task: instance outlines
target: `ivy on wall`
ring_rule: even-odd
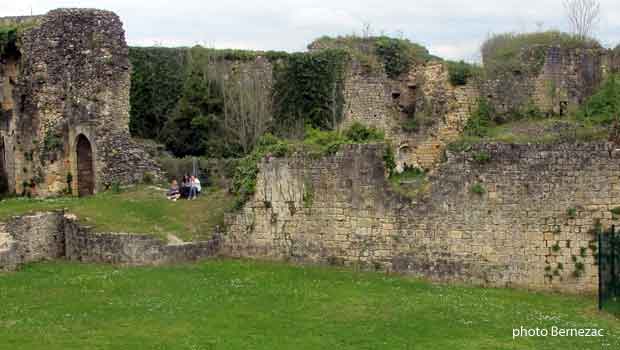
[[[17,27],[12,26],[10,27],[0,27],[0,56],[4,55],[4,54],[12,49],[16,48],[17,38]]]
[[[257,52],[240,50],[215,50],[197,46],[192,48],[130,48],[130,58],[132,65],[130,128],[134,136],[150,139],[166,144],[168,150],[177,156],[239,157],[245,155],[240,146],[227,138],[222,128],[225,100],[222,96],[222,81],[213,68],[221,62],[250,62],[261,56],[273,63],[274,132],[287,135],[297,125],[303,130],[306,124],[319,129],[332,129],[340,120],[343,113],[344,95],[344,75],[349,56],[344,50],[328,50],[312,53]]]
[[[349,56],[345,51],[337,49],[329,49],[310,53],[295,53],[276,63],[274,70],[274,114],[278,132],[285,134],[297,126],[303,127],[307,124],[315,128],[324,129],[332,129],[340,122],[343,112],[344,98],[343,93],[345,71]]]
[[[161,141],[160,137],[164,124],[171,115],[181,97],[184,83],[186,78],[185,65],[186,54],[184,49],[156,47],[147,48],[131,47],[128,52],[132,67],[130,99],[131,103],[130,116],[130,129],[133,135],[141,138],[156,139]]]
[[[402,74],[408,72],[413,64],[419,63],[423,63],[431,59],[441,59],[431,55],[427,49],[423,46],[405,39],[388,37],[389,36],[375,36],[363,37],[352,35],[348,36],[331,37],[327,36],[319,38],[308,46],[312,49],[321,49],[332,48],[345,50],[370,73],[376,72],[378,68],[382,67],[388,77],[393,79],[397,78]]]

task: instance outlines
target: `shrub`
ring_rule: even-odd
[[[473,156],[474,161],[481,164],[489,162],[491,158],[490,154],[484,151],[479,151],[481,152],[476,152]]]
[[[274,66],[274,118],[277,124],[278,131],[283,134],[298,126],[310,125],[315,128],[324,129],[333,129],[341,119],[343,111],[344,99],[343,91],[344,87],[344,72],[349,60],[349,55],[346,51],[338,49],[330,49],[316,52],[292,54]]]
[[[470,78],[474,77],[478,72],[479,68],[471,64],[465,62],[461,60],[457,62],[455,61],[448,61],[446,62],[449,74],[449,79],[452,85],[455,86],[466,85]]]
[[[16,48],[17,34],[17,27],[0,27],[0,56],[4,54],[10,50]]]
[[[587,100],[578,113],[580,118],[592,121],[598,124],[609,125],[620,118],[620,77],[617,75],[611,75],[602,85],[598,91]]]
[[[616,208],[612,208],[610,211],[612,215],[612,219],[615,220],[617,220],[620,216],[620,207],[614,207]]]
[[[553,45],[560,46],[566,48],[581,48],[602,47],[595,39],[586,39],[570,34],[557,31],[546,31],[544,32],[522,33],[507,33],[494,35],[484,42],[481,50],[485,72],[492,77],[507,73],[513,73],[516,71],[525,71],[537,74],[542,67],[546,53],[546,47]],[[525,65],[521,54],[524,49],[538,47],[533,53],[536,62],[533,66],[530,60],[527,66]]]
[[[409,71],[412,61],[412,57],[409,55],[407,41],[385,37],[379,37],[376,42],[376,54],[383,60],[386,73],[390,78],[395,78],[408,71]]]
[[[414,62],[425,62],[432,58],[427,49],[423,46],[405,39],[392,38],[387,36],[381,36],[363,37],[353,35],[349,36],[341,36],[334,38],[325,36],[314,41],[309,47],[324,49],[329,48],[344,49],[364,67],[370,72],[376,71],[378,64],[382,63],[386,74],[391,78],[395,78],[408,71]]]
[[[575,219],[577,215],[577,209],[573,207],[568,209],[567,210],[567,216],[571,219]]]
[[[482,194],[486,193],[486,190],[481,183],[476,183],[470,187],[470,191],[475,194],[480,195],[484,195]]]
[[[365,126],[355,121],[351,126],[345,133],[346,138],[356,143],[365,143],[373,141],[380,141],[384,139],[384,134],[383,132],[371,127],[371,128]]]
[[[478,101],[477,107],[470,117],[464,129],[464,133],[466,136],[479,137],[483,137],[487,135],[489,126],[492,126],[492,108],[487,99],[485,98],[480,98]]]
[[[387,170],[390,177],[395,174],[396,166],[395,155],[392,147],[389,147],[389,146],[385,148],[383,160],[384,160],[385,166]]]
[[[583,262],[576,262],[575,265],[575,269],[573,272],[573,276],[577,278],[578,278],[582,276],[585,270],[585,266]]]

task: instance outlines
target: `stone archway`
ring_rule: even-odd
[[[82,133],[77,138],[76,144],[77,160],[77,170],[78,194],[80,197],[94,194],[95,182],[93,158],[91,143]]]

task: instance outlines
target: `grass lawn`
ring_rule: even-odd
[[[470,287],[434,285],[406,278],[375,273],[362,273],[319,267],[296,267],[283,264],[216,260],[193,265],[157,268],[134,268],[73,264],[63,262],[32,265],[17,273],[0,275],[0,349],[245,349],[477,349],[618,349],[620,345],[620,321],[608,315],[597,313],[594,298],[537,294],[505,289],[486,289]],[[552,337],[512,339],[512,329],[520,326],[531,328],[571,328],[592,327],[605,329],[603,338]]]
[[[216,225],[223,225],[224,213],[232,208],[235,199],[224,190],[218,189],[204,189],[204,194],[194,201],[181,200],[174,202],[167,200],[164,192],[148,186],[138,186],[119,193],[107,192],[84,198],[66,197],[43,199],[11,198],[0,202],[0,220],[5,220],[12,216],[38,211],[66,208],[71,212],[76,214],[82,223],[94,227],[96,231],[107,232],[140,233],[152,234],[165,238],[168,234],[172,234],[186,241],[205,239],[210,238]]]

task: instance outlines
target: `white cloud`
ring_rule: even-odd
[[[359,33],[363,23],[370,23],[376,32],[394,33],[401,30],[408,38],[428,46],[433,53],[447,58],[472,60],[476,55],[478,47],[487,34],[509,31],[535,30],[540,23],[544,29],[555,28],[566,29],[562,0],[481,0],[468,2],[461,0],[265,0],[258,1],[246,0],[209,1],[197,0],[24,0],[20,1],[6,1],[0,9],[0,16],[29,14],[31,6],[35,13],[43,13],[56,7],[92,7],[109,9],[118,13],[124,23],[128,41],[131,45],[150,45],[157,43],[170,46],[208,43],[216,47],[233,47],[251,49],[303,50],[310,40],[323,35],[349,34],[355,31]],[[620,41],[620,2],[616,0],[601,0],[603,16],[597,35],[607,44],[614,45]]]

